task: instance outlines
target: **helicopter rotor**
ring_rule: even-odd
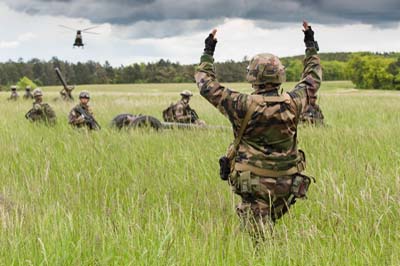
[[[59,27],[62,27],[73,31],[77,31],[77,30],[67,26],[63,25],[59,25]]]

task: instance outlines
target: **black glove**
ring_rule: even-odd
[[[318,51],[319,51],[319,47],[317,42],[314,39],[314,33],[310,26],[307,27],[309,28],[305,31],[304,32],[304,41],[307,49],[308,48],[314,48]]]
[[[208,37],[206,38],[205,43],[205,47],[204,52],[209,55],[212,56],[214,55],[215,48],[218,40],[214,39],[214,35],[210,33]]]

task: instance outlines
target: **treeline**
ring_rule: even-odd
[[[348,71],[350,78],[357,87],[363,89],[371,89],[394,90],[400,90],[400,57],[395,58],[391,57],[385,57],[373,55],[355,55],[349,60],[348,65]]]
[[[12,61],[0,63],[0,84],[6,87],[16,83],[24,76],[29,78],[39,86],[60,85],[53,68],[59,67],[66,77],[69,84],[113,84],[136,83],[178,83],[193,82],[193,76],[196,65],[184,65],[164,60],[152,63],[136,63],[126,66],[113,67],[107,61],[103,64],[93,61],[72,63],[54,58],[48,61],[36,59],[25,61],[21,59],[16,62]],[[400,54],[394,53],[377,54],[367,53],[320,53],[324,72],[324,80],[352,80],[359,88],[378,88],[381,82],[385,83],[384,88],[398,89],[399,61]],[[248,64],[248,58],[244,58],[241,62],[229,61],[216,64],[216,71],[221,82],[245,82],[246,68]],[[303,56],[281,58],[286,67],[287,81],[298,81],[303,69],[302,62]]]

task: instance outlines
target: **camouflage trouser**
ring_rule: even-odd
[[[262,236],[266,231],[271,231],[276,220],[282,217],[288,211],[290,206],[294,204],[296,199],[305,197],[310,181],[308,177],[298,174],[290,176],[283,176],[276,178],[266,177],[262,177],[246,172],[240,172],[234,171],[229,179],[235,193],[241,196],[242,202],[237,206],[236,210],[241,220],[243,226],[253,234]]]

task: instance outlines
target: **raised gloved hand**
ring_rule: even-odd
[[[217,31],[215,28],[209,35],[206,39],[205,42],[205,47],[204,52],[209,55],[212,56],[214,55],[215,48],[217,43],[217,39],[215,37]]]
[[[317,42],[314,39],[314,33],[312,29],[309,25],[307,21],[303,21],[303,25],[304,29],[303,28],[304,36],[304,41],[307,49],[308,48],[314,48],[318,51],[319,51],[319,47]]]

